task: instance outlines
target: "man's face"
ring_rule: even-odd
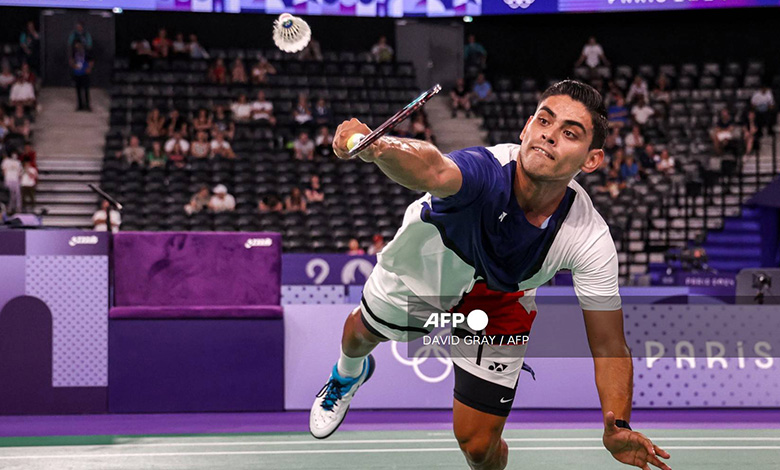
[[[604,156],[602,149],[588,150],[593,138],[593,123],[590,113],[582,103],[576,101],[565,95],[550,96],[539,104],[536,114],[529,118],[520,136],[521,144],[519,163],[530,178],[537,181],[568,181],[580,171],[589,173],[597,169]]]

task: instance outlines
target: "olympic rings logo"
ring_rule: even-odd
[[[392,353],[397,361],[406,366],[412,367],[416,376],[427,383],[438,383],[444,381],[451,373],[453,369],[453,363],[446,349],[439,344],[432,344],[419,347],[415,352],[415,357],[408,359],[404,357],[398,350],[398,342],[392,340],[391,345]],[[434,357],[440,363],[444,365],[444,370],[440,375],[431,377],[425,374],[419,367],[429,359]],[[435,336],[440,336],[447,333],[443,330]]]

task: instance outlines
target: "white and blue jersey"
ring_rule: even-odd
[[[531,301],[536,288],[546,283],[560,270],[571,269],[576,293],[582,308],[597,310],[615,310],[621,307],[618,291],[618,267],[617,254],[607,225],[595,209],[589,197],[580,185],[572,181],[557,209],[541,228],[528,222],[514,194],[513,185],[520,145],[502,144],[490,148],[476,147],[460,150],[447,155],[461,170],[463,182],[459,192],[443,199],[427,193],[408,207],[401,227],[394,238],[378,255],[378,268],[387,274],[370,279],[367,287],[374,291],[383,289],[383,278],[393,277],[387,283],[420,297],[446,297],[458,299],[471,290],[477,280],[484,280],[489,289],[505,292],[526,291],[525,298]],[[440,305],[447,310],[453,305]]]

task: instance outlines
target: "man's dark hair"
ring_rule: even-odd
[[[606,108],[602,96],[596,89],[591,86],[581,82],[573,80],[563,80],[552,85],[544,91],[539,101],[540,103],[551,96],[565,95],[583,104],[591,114],[593,129],[593,136],[589,150],[603,148],[608,132],[608,121]]]

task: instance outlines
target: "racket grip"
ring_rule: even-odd
[[[350,136],[347,142],[347,149],[348,151],[352,151],[365,137],[365,135],[360,133],[355,133]]]

